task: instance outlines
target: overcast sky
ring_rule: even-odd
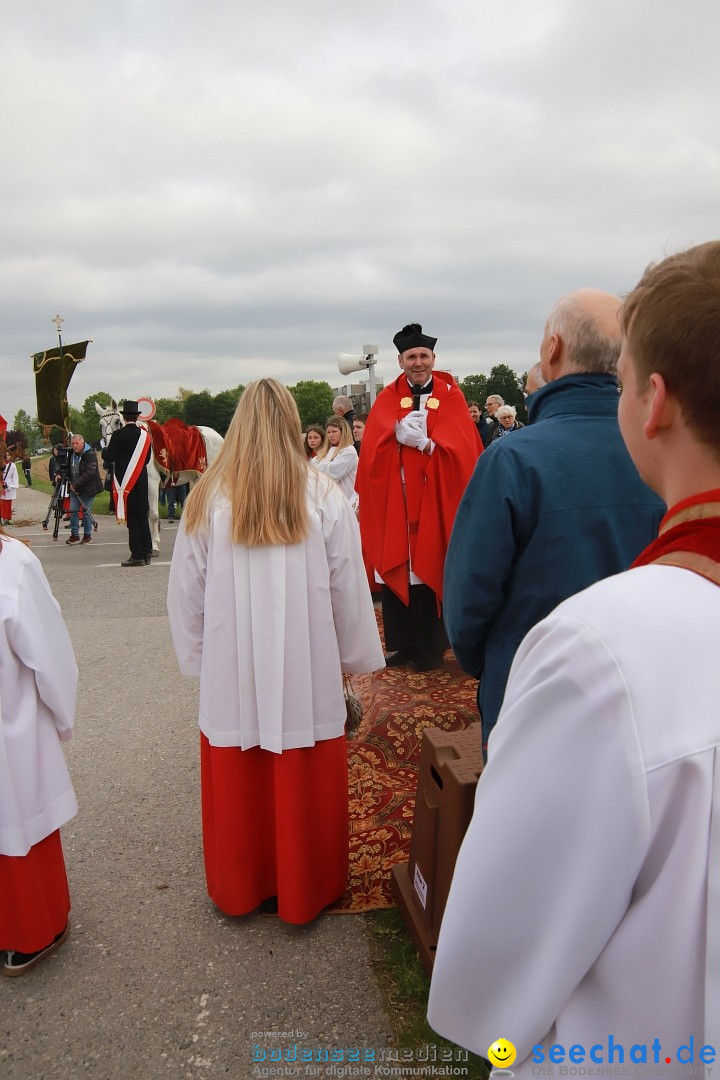
[[[3,173],[0,206],[0,411],[10,422],[20,407],[36,412],[30,353],[58,344],[52,316],[64,316],[63,340],[95,339],[69,390],[74,406],[99,389],[121,396],[173,396],[179,385],[216,392],[269,373],[291,384],[304,377],[342,383],[334,356],[375,342],[381,348],[378,375],[397,372],[392,336],[406,321],[418,320],[437,340],[438,365],[462,377],[504,361],[521,372],[534,363],[547,311],[562,293],[581,286],[627,291],[650,260],[720,235],[720,5],[709,0],[435,0],[262,0],[4,0],[0,76]]]

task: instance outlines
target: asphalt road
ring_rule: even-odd
[[[197,680],[181,677],[172,649],[165,600],[175,528],[166,525],[161,534],[161,556],[146,567],[122,568],[119,564],[128,554],[126,529],[103,515],[92,545],[67,547],[63,528],[57,542],[40,528],[50,497],[22,486],[14,517],[29,524],[10,530],[31,540],[65,616],[81,672],[76,732],[65,750],[80,806],[79,815],[62,830],[72,900],[71,935],[59,952],[22,978],[0,980],[0,1077],[6,1080],[142,1077],[252,1078],[259,1047],[266,1051],[266,1068],[274,1046],[339,1047],[385,1047],[391,1038],[369,961],[362,916],[322,916],[307,927],[295,928],[264,916],[226,917],[208,899],[204,883],[200,826]]]

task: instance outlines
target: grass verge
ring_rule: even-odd
[[[366,917],[372,962],[383,998],[384,1006],[394,1032],[396,1048],[410,1050],[435,1046],[438,1054],[437,1066],[441,1064],[439,1059],[441,1049],[458,1052],[459,1047],[436,1034],[426,1021],[429,980],[419,960],[415,947],[397,908],[391,908],[367,913]],[[469,1053],[467,1062],[454,1060],[452,1065],[468,1069],[463,1075],[468,1080],[486,1080],[489,1074],[486,1063],[479,1057]]]

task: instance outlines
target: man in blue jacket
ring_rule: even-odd
[[[617,422],[618,388],[615,373],[622,338],[618,321],[619,298],[597,290],[583,289],[563,297],[551,310],[540,349],[541,371],[546,382],[528,401],[529,426],[493,443],[480,458],[457,512],[445,565],[444,614],[449,640],[462,667],[480,682],[477,693],[485,743],[497,719],[515,652],[529,629],[548,615],[561,601],[599,580],[627,569],[637,554],[653,540],[665,508],[660,499],[642,482],[622,440]]]

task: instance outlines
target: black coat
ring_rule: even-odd
[[[76,456],[73,451],[71,458],[72,485],[78,495],[86,499],[99,494],[103,489],[103,482],[100,476],[99,467],[96,452],[88,446],[82,453],[76,468],[72,466]]]
[[[124,475],[140,437],[140,427],[135,423],[129,423],[113,433],[107,446],[102,452],[103,461],[107,465],[113,465],[115,474],[119,482]],[[141,471],[134,487],[127,497],[126,503],[128,514],[148,513],[149,507],[147,466],[152,450],[152,444],[150,441],[144,463],[144,467]]]

